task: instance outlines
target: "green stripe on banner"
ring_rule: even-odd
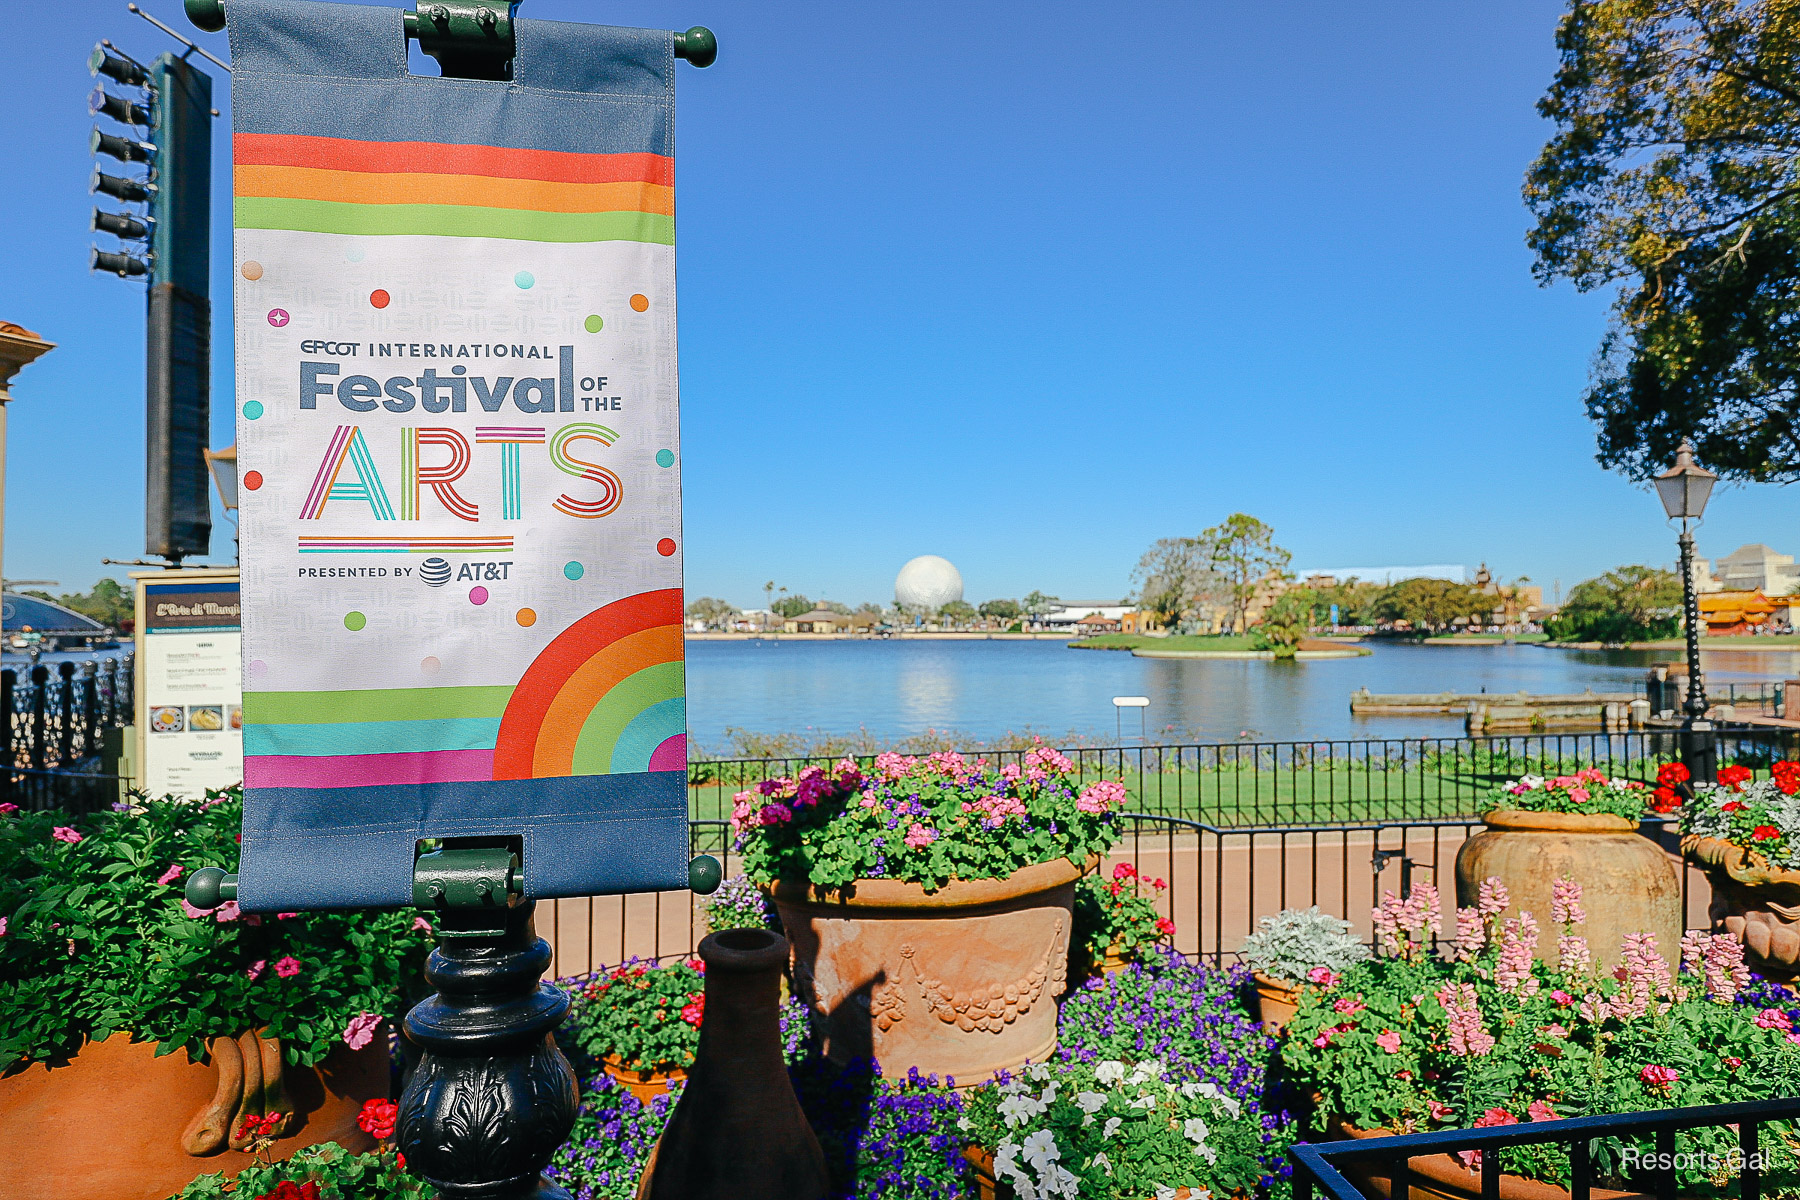
[[[315,692],[249,692],[243,698],[245,724],[326,724],[467,718],[500,719],[514,689],[508,685],[402,689],[377,689]]]
[[[629,241],[674,245],[674,221],[669,215],[635,212],[570,213],[467,206],[416,204],[369,205],[287,198],[239,197],[234,200],[234,219],[237,227],[361,235],[424,235],[491,238],[569,243],[607,241]]]

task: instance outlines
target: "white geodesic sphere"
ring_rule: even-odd
[[[895,601],[901,607],[921,607],[935,610],[946,604],[963,599],[963,580],[956,567],[946,559],[935,555],[922,555],[911,560],[902,567],[895,581]]]

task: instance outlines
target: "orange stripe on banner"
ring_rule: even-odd
[[[673,215],[673,188],[639,182],[581,183],[449,174],[357,172],[306,167],[239,164],[234,173],[234,191],[237,196],[301,199],[361,204],[434,204],[577,213],[633,211]]]
[[[234,163],[238,166],[287,166],[374,173],[414,173],[468,175],[586,184],[628,182],[673,186],[673,159],[650,153],[591,154],[423,142],[379,142],[311,136],[239,133],[233,135]]]
[[[571,675],[612,642],[651,627],[682,623],[682,590],[675,588],[636,594],[596,610],[561,632],[537,657],[513,691],[503,715],[494,759],[494,779],[533,778],[534,751],[547,711]]]
[[[603,698],[618,683],[646,666],[681,660],[684,650],[684,630],[680,624],[653,627],[621,638],[577,668],[549,706],[533,754],[533,778],[560,776],[570,774],[574,751],[586,719]]]

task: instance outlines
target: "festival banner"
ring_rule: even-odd
[[[422,838],[521,837],[527,897],[684,888],[688,856],[673,214],[673,45],[670,33],[518,19],[513,80],[498,82],[409,75],[400,9],[291,0],[232,0],[236,367],[241,514],[245,811],[239,901],[248,910],[411,904],[414,851]]]

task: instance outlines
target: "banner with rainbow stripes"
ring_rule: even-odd
[[[399,9],[290,0],[232,0],[235,287],[244,649],[245,816],[239,899],[248,911],[410,903],[414,853],[425,838],[501,836],[522,838],[526,895],[536,898],[685,887],[688,847],[674,267],[672,38],[669,33],[518,20],[512,82],[411,76]]]

